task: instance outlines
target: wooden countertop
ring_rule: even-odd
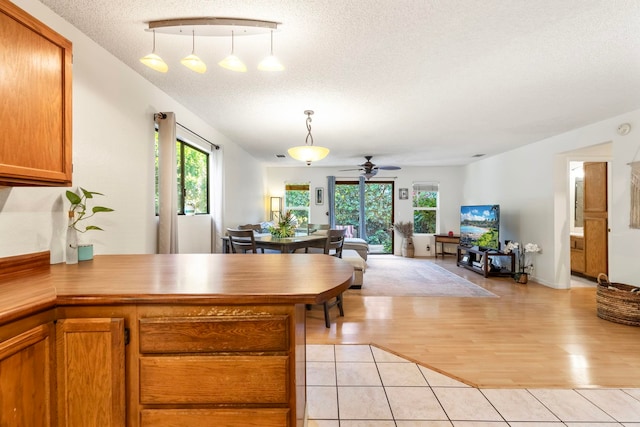
[[[91,260],[72,265],[61,264],[51,265],[49,271],[0,281],[0,324],[58,305],[137,304],[155,304],[159,303],[188,304],[316,304],[334,296],[347,289],[352,283],[353,266],[340,259],[320,254],[181,254],[177,255],[100,255]]]

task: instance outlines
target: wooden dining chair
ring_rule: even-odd
[[[237,229],[227,228],[227,234],[229,239],[229,243],[232,253],[246,253],[248,252],[257,253],[257,249],[254,235],[254,231],[252,229],[244,230]]]
[[[325,245],[324,253],[331,256],[342,258],[342,251],[346,230],[342,229],[329,229],[327,233],[328,238],[327,239]],[[343,294],[339,293],[333,301],[325,301],[323,304],[325,323],[326,328],[330,328],[330,320],[329,309],[335,306],[339,307],[339,316],[344,317],[343,302]]]
[[[262,228],[260,224],[243,224],[245,225],[240,225],[236,228],[239,230],[253,230],[253,231],[258,233],[262,231]],[[261,253],[265,253],[265,252],[264,248],[257,248],[259,249]]]

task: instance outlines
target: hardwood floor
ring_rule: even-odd
[[[332,310],[331,329],[325,328],[322,310],[313,310],[307,313],[307,344],[372,344],[462,381],[472,386],[488,388],[615,388],[640,387],[640,328],[616,324],[597,318],[594,287],[580,287],[569,290],[555,290],[530,281],[527,285],[515,284],[511,278],[486,278],[456,266],[452,256],[445,259],[416,259],[416,262],[435,262],[445,268],[496,294],[501,298],[383,297],[361,297],[351,290],[344,295],[345,317],[341,318]],[[365,272],[364,287],[368,280]]]

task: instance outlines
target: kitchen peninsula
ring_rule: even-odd
[[[352,283],[353,267],[338,258],[312,254],[287,254],[104,255],[75,265],[49,265],[46,251],[21,263],[28,274],[21,274],[0,261],[0,310],[0,425],[103,426],[208,426],[212,425],[273,426],[299,426],[303,424],[306,401],[305,367],[305,304],[318,304],[346,290]]]

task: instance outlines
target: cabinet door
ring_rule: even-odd
[[[0,426],[43,427],[56,426],[54,421],[55,415],[54,395],[55,383],[55,361],[53,348],[54,342],[52,337],[53,329],[53,324],[49,323],[34,328],[6,341],[0,343]]]
[[[70,186],[72,177],[72,127],[71,106],[72,70],[72,46],[70,42],[7,0],[0,0],[0,56],[2,63],[0,74],[0,121],[2,128],[0,135],[0,185]]]
[[[67,319],[59,321],[56,326],[58,374],[58,426],[63,427],[85,427],[89,426],[112,427],[125,427],[125,362],[124,319],[86,319]]]

